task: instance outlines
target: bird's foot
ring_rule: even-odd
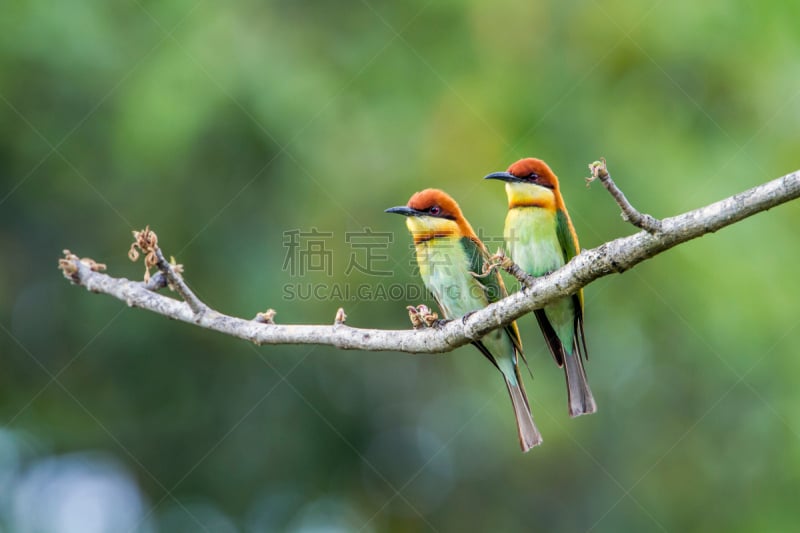
[[[502,249],[498,248],[497,252],[486,260],[483,266],[483,277],[484,277],[492,273],[499,268],[503,268],[503,261],[506,257]]]
[[[487,264],[489,269],[501,268],[516,278],[521,284],[524,289],[533,284],[535,278],[519,267],[500,247],[495,254],[490,257]]]
[[[471,311],[467,313],[461,319],[463,324],[465,324],[469,317],[473,315],[476,311]]]
[[[498,248],[497,252],[491,256],[485,265],[483,270],[489,271],[493,270],[499,267],[506,270],[512,265],[513,265],[513,261],[507,256],[502,248]]]

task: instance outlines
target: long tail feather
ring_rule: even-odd
[[[513,404],[521,449],[525,452],[542,443],[542,437],[533,420],[531,411],[524,390],[521,385],[521,380],[516,385],[505,379],[507,387]]]
[[[544,310],[536,310],[535,314],[545,338],[547,345],[557,364],[564,369],[568,394],[569,416],[574,417],[593,413],[597,411],[596,403],[590,390],[585,372],[581,355],[586,353],[585,342],[582,330],[582,321],[576,322],[581,327],[580,332],[576,327],[576,340],[571,354],[567,351],[546,316]]]
[[[568,393],[569,411],[570,417],[575,417],[596,412],[597,407],[591,391],[589,387],[582,361],[579,351],[576,349],[572,354],[564,353],[565,367],[565,374]]]

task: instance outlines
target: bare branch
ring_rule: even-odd
[[[262,313],[257,313],[257,314],[254,320],[261,323],[270,324],[275,324],[274,318],[277,314],[274,309],[269,309]]]
[[[505,253],[502,249],[498,249],[498,251],[491,257],[489,262],[485,266],[486,273],[498,267],[501,268],[517,279],[524,287],[528,287],[532,286],[536,278],[523,270],[509,257]]]
[[[149,290],[153,291],[157,291],[168,286],[167,276],[162,272],[160,270],[150,277],[150,279],[145,282],[144,286]]]
[[[162,287],[164,283],[172,290],[177,291],[195,313],[200,314],[204,313],[208,308],[189,288],[181,277],[183,266],[166,260],[158,245],[158,238],[155,232],[149,229],[149,225],[142,231],[133,231],[134,241],[131,245],[128,254],[130,260],[134,262],[138,260],[140,253],[144,254],[145,272],[144,281],[148,289],[155,290]],[[151,283],[150,268],[157,267],[163,276]]]
[[[168,285],[176,290],[190,307],[195,314],[201,314],[207,311],[208,307],[195,295],[184,281],[175,265],[167,261],[158,247],[155,247],[155,253],[157,260],[156,265],[159,269],[167,278]]]
[[[68,252],[58,263],[66,278],[93,292],[105,293],[121,300],[133,307],[139,307],[179,320],[261,344],[314,344],[369,351],[395,351],[413,353],[442,353],[476,340],[489,332],[555,300],[573,293],[602,276],[623,272],[641,262],[677,245],[732,224],[752,215],[800,197],[800,170],[702,208],[660,221],[660,229],[652,233],[644,231],[605,243],[596,248],[585,250],[560,269],[548,275],[532,280],[524,289],[467,316],[462,320],[439,322],[417,330],[386,330],[354,328],[341,323],[333,325],[278,325],[271,323],[274,313],[266,321],[246,320],[225,315],[207,307],[198,300],[192,305],[155,293],[144,283],[114,278],[93,269],[91,260],[81,259]],[[177,288],[184,281],[178,276],[174,282],[169,273],[175,268],[157,256],[159,268]],[[197,297],[189,292],[178,292],[185,298]],[[197,313],[198,303],[206,311]]]
[[[588,165],[592,175],[590,178],[586,178],[587,186],[594,180],[599,179],[618,204],[622,210],[622,218],[635,226],[652,234],[656,234],[662,230],[661,221],[648,214],[641,213],[632,206],[623,193],[616,185],[608,172],[605,157]]]

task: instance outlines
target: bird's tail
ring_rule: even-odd
[[[575,350],[573,354],[563,353],[566,382],[568,391],[569,413],[571,417],[575,417],[596,412],[597,408],[596,404],[589,386],[579,351]]]
[[[520,380],[515,384],[511,382],[506,378],[506,383],[508,390],[514,409],[520,444],[522,451],[526,452],[532,448],[542,443],[542,437],[533,420],[532,415],[524,389]]]

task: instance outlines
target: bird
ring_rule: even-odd
[[[558,178],[544,161],[534,158],[524,158],[512,164],[506,172],[491,173],[484,178],[504,181],[508,200],[508,211],[504,228],[504,240],[510,257],[522,270],[535,277],[545,275],[561,267],[580,252],[579,242],[560,190]],[[568,395],[569,416],[573,417],[596,412],[597,406],[588,383],[583,362],[588,357],[584,329],[584,303],[583,290],[572,295],[561,298],[534,312],[549,349],[558,366],[564,368]]]
[[[478,238],[455,200],[441,189],[426,189],[412,195],[407,205],[389,208],[384,211],[406,216],[406,225],[413,238],[420,275],[446,319],[464,317],[507,295],[502,279],[496,268],[483,275],[489,255],[485,246]],[[525,452],[542,443],[542,437],[534,422],[520,373],[520,359],[524,360],[519,332],[515,322],[502,328],[494,330],[472,344],[501,372],[513,405],[521,450]]]

